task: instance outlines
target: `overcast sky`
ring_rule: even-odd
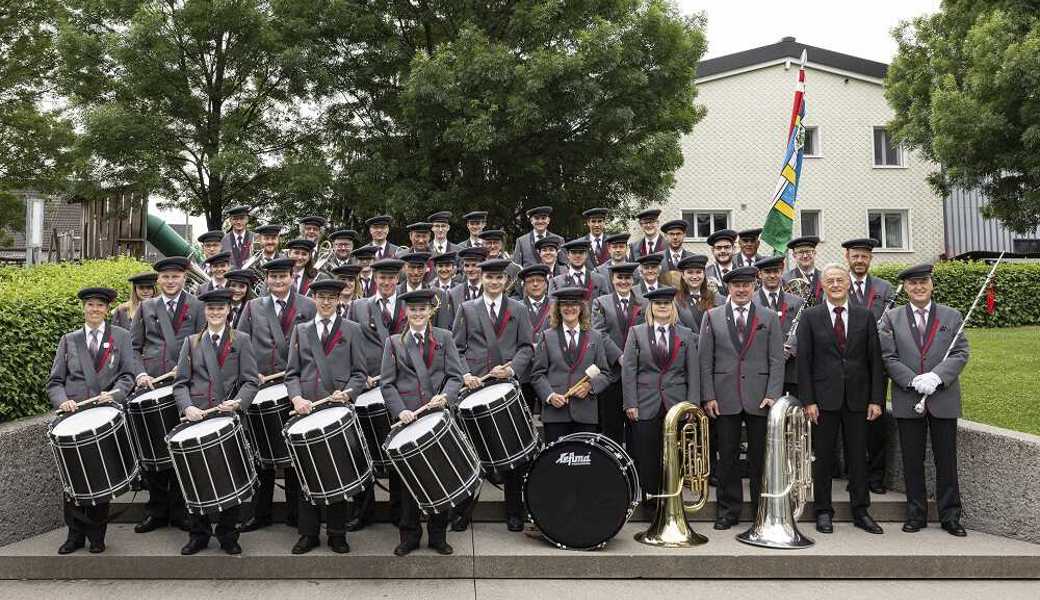
[[[792,36],[806,44],[886,63],[890,61],[897,47],[889,32],[901,21],[936,12],[940,4],[939,0],[877,0],[873,2],[854,0],[674,0],[685,15],[703,11],[707,16],[708,49],[705,58],[710,58],[774,43],[786,36]]]

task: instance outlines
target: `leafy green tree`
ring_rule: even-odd
[[[158,193],[168,204],[205,217],[210,228],[220,228],[225,208],[242,202],[269,208],[273,202],[293,202],[295,193],[310,189],[295,176],[311,177],[313,168],[299,168],[318,141],[318,111],[312,104],[312,77],[320,75],[326,40],[310,34],[322,23],[300,22],[300,10],[327,4],[319,0],[65,0],[68,12],[59,29],[60,83],[75,109],[82,132],[77,146],[79,194],[110,185],[132,185]]]
[[[946,194],[952,186],[981,189],[990,199],[985,216],[997,218],[1011,230],[1024,234],[1040,226],[1040,95],[1040,9],[1035,2],[1012,0],[945,0],[939,13],[904,23],[894,31],[900,49],[887,74],[886,97],[897,114],[888,126],[897,138],[942,166],[930,179],[939,193]]]
[[[557,206],[552,229],[568,234],[579,233],[580,210],[600,204],[630,215],[636,208],[665,200],[682,159],[680,140],[705,113],[695,102],[694,71],[705,49],[702,17],[682,17],[672,3],[664,0],[595,0],[589,1],[527,0],[505,3],[475,3],[459,0],[400,2],[393,0],[373,0],[363,5],[342,5],[351,32],[328,46],[333,55],[321,83],[329,91],[324,120],[333,176],[334,215],[353,224],[378,211],[389,211],[401,223],[421,219],[433,210],[450,209],[457,215],[478,208],[490,210],[489,222],[516,234],[526,228],[525,209],[544,203]]]

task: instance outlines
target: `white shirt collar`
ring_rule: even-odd
[[[738,309],[743,309],[746,314],[749,314],[751,307],[751,302],[746,303],[742,306],[733,301],[730,301],[731,309],[735,314],[739,314]]]
[[[853,274],[851,277],[854,285],[856,283],[861,283],[865,286],[868,275],[864,275],[862,279],[858,278]]]
[[[933,305],[931,299],[926,306],[922,309],[926,311],[926,316],[930,315]],[[916,316],[916,312],[920,309],[912,304],[911,304],[911,309]]]
[[[418,334],[424,338],[426,337],[426,328],[424,328],[420,330],[416,330],[410,326],[409,327],[409,332],[412,336],[414,341],[414,336]]]
[[[212,338],[215,332],[219,336],[218,339],[222,339],[225,331],[226,327],[221,327],[220,331],[214,332],[207,326],[206,333],[207,337]]]
[[[168,296],[164,293],[161,294],[162,299],[164,306],[168,306],[170,301],[173,301],[175,303],[179,303],[180,297],[183,292],[179,292],[176,296],[172,297]]]
[[[581,331],[580,326],[572,329],[564,325],[563,327],[568,338],[567,340],[568,344],[573,331],[575,342],[580,338]]]
[[[396,294],[396,290],[391,296],[385,299],[388,306],[388,310],[392,310],[395,306],[397,293]],[[383,296],[377,292],[374,297],[377,301],[381,304],[384,300]]]
[[[98,333],[98,338],[99,342],[104,335],[106,328],[105,322],[103,320],[96,330]],[[89,344],[91,332],[95,329],[91,329],[90,326],[85,324],[83,330],[84,328],[85,336]]]
[[[832,303],[828,298],[825,303],[827,304],[829,313],[832,315],[834,314],[834,308],[839,307],[844,308],[843,315],[848,313],[849,302],[847,297],[845,302],[841,304],[836,305]]]
[[[623,300],[631,302],[633,296],[630,289],[628,294],[623,295],[619,292],[616,292],[617,296],[619,300]]]
[[[497,308],[500,310],[504,302],[504,298],[503,295],[499,295],[497,298],[493,299],[485,293],[483,295],[483,300],[487,308],[491,308],[490,307],[493,301]]]

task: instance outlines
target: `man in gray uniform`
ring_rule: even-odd
[[[633,292],[634,273],[639,263],[622,263],[617,265],[610,265],[613,291],[593,300],[591,306],[592,327],[596,330],[620,350],[625,348],[629,332],[634,326],[644,322],[647,302]],[[599,413],[598,423],[600,432],[621,444],[624,440],[624,412],[621,379],[621,365],[619,361],[611,365],[612,375],[610,385],[598,395]]]
[[[323,271],[330,273],[336,268],[353,262],[352,253],[356,246],[360,241],[358,234],[354,230],[348,229],[343,229],[332,232],[328,237],[331,243],[333,254],[323,266]]]
[[[952,535],[962,537],[967,534],[960,522],[961,506],[957,468],[957,422],[962,410],[959,377],[969,358],[969,346],[966,336],[957,334],[963,320],[959,310],[933,302],[932,266],[925,264],[906,269],[900,275],[910,300],[908,305],[890,311],[885,315],[879,332],[883,358],[888,373],[892,380],[892,409],[898,425],[907,499],[907,517],[902,530],[911,534],[927,526],[927,500],[924,465],[927,436],[931,438],[936,475],[936,503],[942,528]],[[918,414],[914,408],[922,396],[927,396],[924,414]],[[949,356],[943,357],[952,344]]]
[[[758,254],[758,250],[760,246],[760,236],[763,228],[754,228],[739,231],[738,236],[739,250],[733,260],[735,267],[754,266],[756,262],[767,257]]]
[[[431,225],[433,237],[430,243],[430,249],[435,257],[439,255],[457,251],[459,248],[453,243],[449,241],[447,236],[450,230],[450,221],[453,214],[449,211],[438,211],[428,216],[427,220]]]
[[[612,280],[612,267],[628,263],[629,250],[628,245],[629,233],[616,233],[605,236],[605,240],[608,254],[607,258],[603,263],[596,267],[596,271],[605,277],[608,283],[608,287],[613,293]],[[632,277],[637,277],[634,273]]]
[[[589,233],[581,237],[590,243],[590,251],[588,255],[588,265],[591,269],[595,269],[610,258],[605,229],[607,218],[609,211],[605,208],[596,207],[585,210],[582,214],[585,220]]]
[[[207,326],[204,331],[185,340],[180,352],[173,391],[179,409],[188,421],[200,421],[204,416],[204,410],[215,408],[224,413],[245,411],[258,390],[258,377],[255,359],[248,334],[237,332],[226,325],[232,295],[229,289],[211,291],[199,297],[204,304]],[[236,525],[238,519],[239,505],[219,511],[216,517],[217,523],[215,533],[212,524],[213,515],[190,514],[190,535],[188,543],[181,549],[181,555],[193,555],[208,547],[210,539],[215,534],[223,550],[230,555],[241,554]]]
[[[797,336],[790,334],[794,319],[804,302],[799,296],[783,291],[782,282],[784,256],[776,256],[759,260],[755,265],[759,270],[759,278],[761,285],[752,299],[757,306],[768,308],[777,314],[780,320],[785,342],[785,359],[784,392],[797,397]]]
[[[400,249],[400,247],[388,241],[389,230],[392,219],[386,215],[379,215],[367,219],[365,223],[368,228],[371,241],[367,244],[376,248],[374,259],[394,258]]]
[[[638,262],[638,258],[653,254],[663,253],[665,244],[658,227],[661,210],[657,209],[646,209],[637,214],[638,223],[644,234],[642,239],[633,241],[629,244],[628,262]]]
[[[448,293],[453,319],[457,316],[458,311],[464,302],[477,298],[483,293],[481,280],[480,263],[486,260],[487,250],[484,246],[465,248],[458,251],[458,257],[462,274],[462,280],[456,285],[450,289]]]
[[[518,238],[511,256],[512,260],[522,267],[529,266],[540,262],[535,249],[535,242],[548,236],[553,236],[562,239],[558,234],[553,233],[548,230],[553,208],[549,206],[540,206],[528,210],[526,214],[532,226],[532,230]],[[488,254],[490,258],[497,258],[493,252]]]
[[[586,294],[586,303],[610,291],[606,278],[601,275],[588,266],[587,261],[589,250],[589,242],[582,238],[563,243],[563,248],[566,253],[567,268],[566,272],[553,278],[550,283],[550,291],[570,287],[576,287],[584,289]]]
[[[517,276],[522,267],[515,259],[511,259],[504,251],[504,246],[505,232],[501,230],[485,230],[480,235],[487,250],[487,256],[486,260],[506,260],[508,263],[504,271],[507,277],[507,295],[510,293],[509,286],[515,284]]]
[[[65,413],[75,412],[79,408],[76,403],[98,396],[98,403],[113,402],[123,404],[134,385],[134,374],[140,369],[127,331],[106,321],[110,306],[118,294],[113,289],[92,287],[79,290],[78,297],[83,302],[84,326],[61,336],[46,386],[48,395],[53,407]],[[68,530],[67,539],[58,549],[58,554],[68,554],[82,547],[89,539],[91,554],[105,551],[105,536],[110,504],[106,501],[97,504],[79,506],[63,495],[63,517]]]
[[[667,242],[667,246],[665,250],[661,268],[661,275],[663,278],[667,272],[679,272],[678,265],[683,258],[694,254],[685,249],[684,245],[688,224],[686,220],[676,219],[665,223],[661,228]],[[679,278],[682,274],[676,273],[672,281],[665,277],[665,282],[674,287],[678,287]]]
[[[159,296],[141,304],[131,323],[131,344],[141,360],[139,373],[136,378],[138,387],[153,387],[152,379],[168,374],[176,369],[180,348],[186,338],[202,330],[206,325],[203,304],[183,289],[189,261],[186,257],[169,257],[156,262],[153,267],[158,274]],[[169,524],[184,526],[183,517],[184,506],[181,491],[171,469],[159,471],[143,471],[142,481],[149,494],[145,509],[146,516],[135,528],[135,532],[146,533]]]
[[[398,256],[404,263],[404,280],[398,287],[398,294],[421,289],[433,289],[427,282],[429,271],[428,265],[433,261],[429,252],[409,252]],[[432,318],[434,326],[445,329],[450,329],[454,319],[454,313],[451,307],[447,293],[439,289],[434,289],[434,299],[435,313]]]
[[[752,302],[758,271],[756,267],[741,267],[726,273],[724,283],[728,286],[729,300],[725,305],[710,309],[702,321],[699,352],[702,406],[706,414],[715,420],[719,447],[718,468],[718,510],[714,529],[727,530],[738,523],[743,500],[741,475],[738,466],[742,425],[747,428],[751,499],[754,515],[759,499],[765,452],[767,416],[770,408],[783,391],[784,361],[782,328],[777,314],[769,310],[762,310]]]
[[[803,236],[789,241],[787,247],[792,253],[795,259],[796,266],[784,274],[783,279],[785,283],[797,278],[807,281],[813,291],[814,301],[817,303],[821,302],[824,296],[820,269],[815,267],[816,248],[820,241],[817,236]]]
[[[251,212],[251,207],[243,205],[230,208],[226,213],[230,222],[231,228],[221,241],[221,248],[225,251],[230,252],[233,265],[235,269],[239,269],[246,260],[251,256],[254,239],[253,233],[248,230],[249,213]]]
[[[711,248],[713,263],[706,268],[706,276],[710,281],[714,281],[720,291],[726,288],[723,282],[724,276],[735,267],[733,260],[734,246],[737,236],[737,232],[730,229],[723,229],[715,232],[708,237],[706,242]]]
[[[456,245],[458,250],[483,246],[483,241],[479,236],[486,225],[487,221],[487,211],[472,211],[462,216],[470,236],[465,240],[460,242]]]

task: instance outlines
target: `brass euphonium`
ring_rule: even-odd
[[[709,451],[708,418],[700,408],[688,402],[681,402],[670,408],[664,420],[662,489],[660,494],[647,496],[658,499],[655,516],[649,528],[635,536],[636,540],[647,545],[672,548],[696,546],[708,542],[707,538],[695,532],[690,527],[686,517],[703,508],[709,497]],[[687,503],[682,496],[686,487],[690,488],[695,498],[692,503]],[[688,416],[693,422],[685,422]]]
[[[262,268],[263,263],[262,259],[264,250],[258,243],[253,249],[249,258],[242,263],[241,269],[246,270],[252,270],[256,275],[256,280],[252,287],[253,293],[257,296],[262,295],[266,274]]]
[[[814,544],[813,540],[805,536],[798,530],[797,522],[806,504],[813,494],[813,462],[811,424],[805,415],[801,403],[791,395],[785,394],[773,404],[767,418],[767,434],[762,486],[756,514],[752,527],[737,536],[739,541],[752,545],[778,549],[792,549],[805,548]]]
[[[184,289],[193,295],[197,295],[200,287],[211,280],[210,276],[207,274],[203,268],[193,261],[189,261],[189,265],[188,269],[185,273],[185,280]]]
[[[321,272],[325,271],[325,267],[329,261],[334,255],[333,247],[329,240],[325,240],[319,247],[314,263],[314,267],[316,271]],[[331,272],[327,272],[331,277]]]

